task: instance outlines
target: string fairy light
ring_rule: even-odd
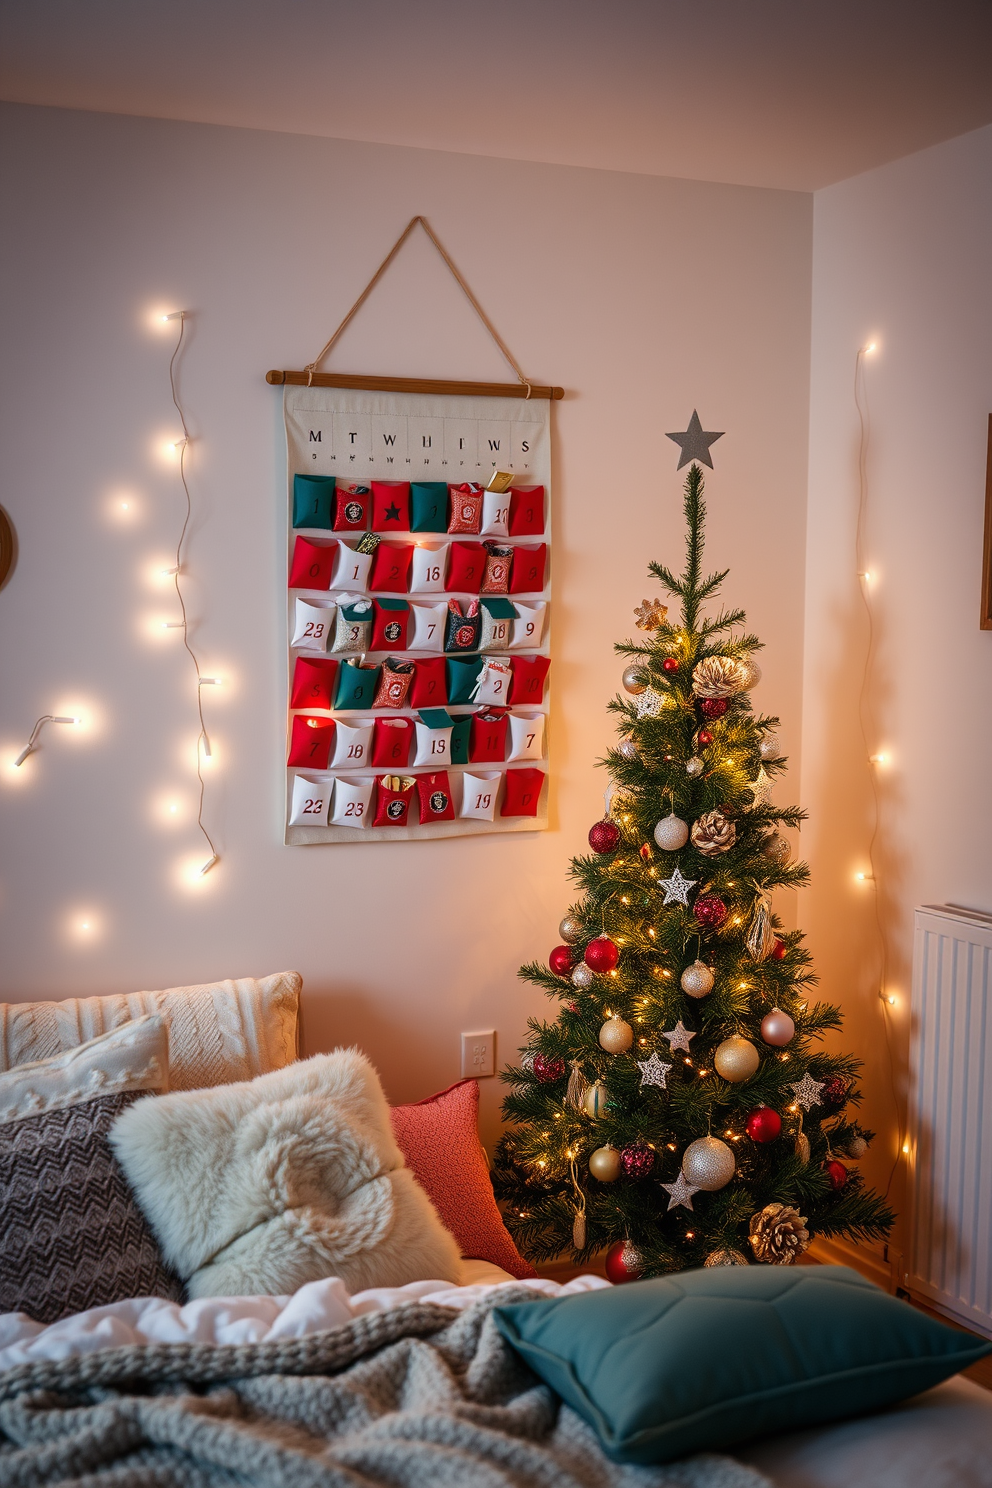
[[[197,685],[196,693],[199,730],[196,742],[196,772],[199,785],[197,825],[210,849],[210,855],[199,870],[198,877],[204,877],[218,864],[220,857],[213,840],[203,821],[205,782],[203,772],[203,761],[212,757],[211,743],[204,719],[202,689],[204,685],[217,685],[220,679],[203,677],[198,658],[190,643],[188,617],[181,585],[183,548],[192,514],[191,496],[185,468],[187,453],[191,438],[176,385],[176,366],[184,343],[185,327],[188,312],[181,310],[162,315],[163,322],[179,321],[179,332],[169,365],[170,392],[182,427],[182,437],[172,443],[179,456],[179,472],[186,503],[186,512],[176,549],[174,565],[163,572],[172,577],[182,617],[180,621],[164,622],[163,629],[181,629],[183,643],[195,669]]]
[[[39,739],[41,731],[45,724],[50,723],[69,725],[78,725],[82,721],[76,716],[60,716],[47,714],[39,717],[34,726],[26,745],[13,762],[15,768],[22,766],[29,756],[40,748]]]
[[[888,1196],[901,1157],[908,1150],[904,1138],[904,1122],[897,1089],[888,1009],[896,1006],[898,1000],[888,989],[889,945],[880,905],[876,851],[881,828],[881,804],[876,767],[888,763],[888,754],[873,751],[869,739],[873,721],[870,706],[870,692],[875,650],[875,631],[871,589],[875,575],[866,562],[866,529],[869,494],[867,466],[871,430],[865,366],[865,358],[877,350],[877,342],[871,341],[857,350],[854,373],[854,398],[859,420],[858,475],[858,503],[855,548],[857,578],[867,625],[867,642],[858,700],[858,721],[867,764],[872,797],[872,826],[867,853],[870,871],[854,874],[856,881],[871,885],[874,915],[880,953],[880,972],[878,993],[889,1071],[890,1087],[897,1128],[896,1155],[892,1163],[885,1192]]]

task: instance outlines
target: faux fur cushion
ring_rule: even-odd
[[[244,1083],[141,1100],[121,1115],[111,1135],[112,1145],[166,1256],[187,1283],[190,1297],[291,1293],[310,1280],[339,1276],[351,1292],[433,1278],[459,1281],[459,1249],[404,1162],[391,1130],[389,1111],[375,1070],[357,1050],[336,1050]]]

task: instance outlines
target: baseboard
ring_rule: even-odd
[[[888,1260],[878,1251],[842,1239],[821,1237],[814,1240],[810,1247],[809,1256],[823,1264],[846,1266],[856,1270],[888,1292],[896,1291],[897,1281]]]

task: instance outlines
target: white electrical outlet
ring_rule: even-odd
[[[495,1030],[478,1032],[463,1032],[461,1036],[461,1077],[478,1078],[492,1077],[495,1072]]]

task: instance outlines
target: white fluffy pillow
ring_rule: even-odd
[[[167,1258],[187,1283],[190,1297],[291,1293],[308,1281],[338,1275],[351,1292],[433,1278],[458,1282],[459,1248],[408,1169],[392,1134],[388,1108],[375,1070],[358,1050],[336,1050],[243,1083],[140,1100],[118,1117],[109,1141]]]

